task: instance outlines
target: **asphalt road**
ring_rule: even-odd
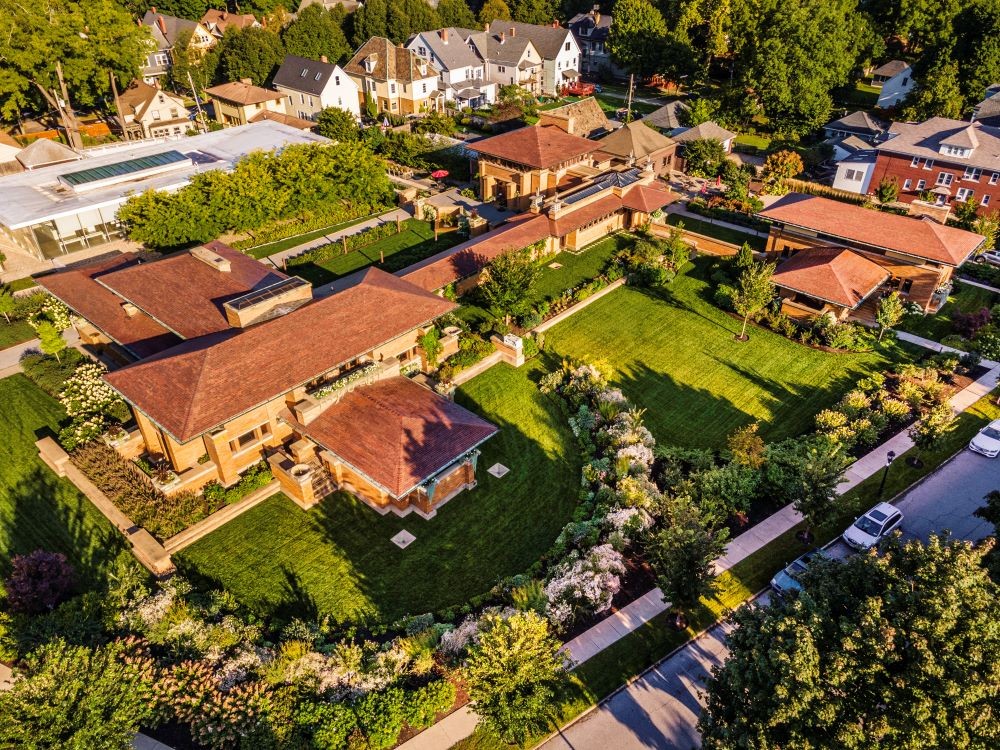
[[[660,663],[639,680],[614,695],[585,717],[539,748],[543,750],[690,750],[700,745],[696,726],[701,707],[699,693],[712,667],[723,662],[727,653],[725,637],[731,626],[723,622]],[[1000,459],[990,459],[964,450],[894,503],[904,512],[902,531],[904,538],[926,539],[931,532],[949,529],[955,537],[977,541],[991,534],[993,527],[972,515],[989,491],[1000,488]],[[835,557],[844,557],[849,550],[840,542],[830,550]],[[767,603],[765,593],[756,603]]]

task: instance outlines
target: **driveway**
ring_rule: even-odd
[[[725,636],[732,626],[723,622],[660,663],[631,685],[618,692],[581,720],[565,729],[559,735],[539,747],[544,750],[644,750],[691,750],[700,744],[696,727],[701,708],[699,694],[712,667],[723,662],[727,653]],[[991,459],[964,450],[894,502],[905,513],[902,528],[904,538],[926,540],[931,532],[949,529],[956,538],[977,541],[991,534],[993,526],[972,515],[989,491],[1000,488],[1000,459]],[[830,548],[835,557],[847,556],[849,550],[841,541]],[[765,592],[755,603],[766,604],[769,595]]]

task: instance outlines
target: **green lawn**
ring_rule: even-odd
[[[14,321],[8,324],[0,318],[0,349],[4,349],[35,338],[36,334],[34,329],[25,321]]]
[[[11,557],[41,548],[65,553],[85,582],[97,580],[109,560],[123,545],[121,539],[100,513],[67,480],[58,478],[39,460],[34,443],[38,438],[55,433],[64,414],[61,406],[24,376],[20,374],[0,380],[0,402],[4,406],[0,422],[0,443],[3,447],[3,458],[0,462],[0,576],[9,573]]]
[[[324,236],[328,234],[342,230],[363,222],[371,218],[371,216],[365,216],[302,234],[296,235],[274,242],[265,244],[246,250],[246,254],[258,259],[262,259],[274,254]]]
[[[814,414],[833,403],[863,375],[886,364],[888,358],[902,355],[896,344],[885,344],[878,353],[832,354],[809,348],[762,329],[753,329],[749,343],[737,342],[740,323],[706,300],[712,288],[698,275],[711,259],[703,258],[674,280],[665,294],[629,287],[618,289],[546,332],[546,349],[553,364],[566,356],[605,364],[614,370],[613,379],[636,404],[647,409],[646,424],[660,443],[719,448],[734,428],[759,419],[763,436],[769,441],[797,435],[812,428]]]
[[[294,266],[288,266],[288,272],[305,278],[316,286],[327,283],[364,268],[375,265],[388,272],[398,271],[457,244],[464,239],[455,231],[440,234],[435,242],[433,227],[426,221],[411,218],[404,223],[403,231],[364,247],[319,263]],[[386,262],[379,262],[383,256]]]
[[[30,277],[27,277],[15,280],[8,283],[6,285],[10,290],[15,292],[36,287],[38,285],[34,278]]]
[[[771,139],[765,136],[749,134],[741,134],[736,137],[735,142],[741,145],[755,148],[760,151],[765,151],[770,147]]]
[[[565,291],[597,277],[602,273],[612,256],[620,249],[632,240],[631,236],[624,234],[617,234],[592,244],[577,253],[562,252],[554,256],[548,256],[544,259],[542,272],[531,290],[530,295],[534,302],[556,298]],[[552,263],[559,263],[562,267],[557,269],[549,268]]]
[[[684,215],[672,214],[667,214],[667,223],[671,225],[682,223],[687,230],[733,244],[741,245],[745,242],[756,250],[761,251],[765,249],[767,238],[733,229],[729,227],[713,223],[707,220]]]
[[[500,433],[484,445],[477,474],[479,486],[442,506],[436,517],[426,522],[414,513],[402,519],[391,513],[383,516],[345,494],[333,495],[311,511],[302,511],[283,495],[270,499],[175,556],[182,568],[223,586],[258,613],[283,615],[328,612],[336,621],[376,620],[390,623],[406,613],[417,614],[464,604],[473,596],[487,592],[500,578],[524,571],[546,551],[575,509],[580,461],[560,403],[555,396],[543,396],[531,381],[538,365],[516,369],[499,364],[461,387],[456,399],[500,426]],[[405,551],[390,543],[390,538],[405,527],[417,538]],[[500,461],[512,470],[502,479],[493,478],[485,469]]]
[[[902,330],[937,341],[954,332],[951,317],[954,311],[965,313],[975,312],[984,307],[988,309],[999,301],[995,293],[973,286],[956,282],[953,291],[948,300],[936,314],[924,316],[908,315],[900,326]]]

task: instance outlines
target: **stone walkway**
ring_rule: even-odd
[[[685,209],[676,204],[674,204],[665,208],[665,213],[674,214],[710,224],[716,226],[747,234],[765,238],[769,236],[767,233],[758,231],[750,227],[734,224],[698,214]]]
[[[958,276],[954,280],[963,284],[979,288],[998,294],[1000,294],[1000,289],[962,276]]]
[[[36,338],[25,342],[0,350],[0,379],[13,375],[22,371],[20,363],[21,358],[27,351],[38,350],[40,341]],[[79,348],[80,340],[75,328],[70,327],[61,334],[69,347]]]

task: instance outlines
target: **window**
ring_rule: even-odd
[[[936,182],[937,185],[947,187],[951,185],[954,179],[954,175],[946,172],[942,172],[938,174]]]
[[[238,437],[235,441],[231,441],[231,447],[234,452],[245,448],[257,440],[257,431],[256,430],[251,430]]]
[[[153,119],[156,120],[160,120],[161,118],[161,114],[159,110],[153,110],[152,115],[153,113]]]
[[[319,81],[321,79],[322,75],[322,73],[321,72],[317,72],[314,77],[314,78],[315,81]]]
[[[422,57],[426,57],[427,55],[427,51],[425,47],[421,46],[419,46],[417,52],[418,50],[418,55]]]
[[[300,73],[300,77],[305,78],[308,74],[309,71],[308,68],[304,68]]]
[[[903,184],[903,188],[902,189],[906,191],[910,190],[912,185],[912,180],[910,179],[906,179]]]
[[[863,181],[864,177],[864,171],[860,170],[848,169],[845,174],[846,179],[850,181]]]
[[[990,199],[990,195],[986,194],[982,196],[980,203],[980,204],[985,207],[989,205]]]
[[[498,66],[498,72],[503,73],[505,72],[505,67],[503,66]]]
[[[180,116],[179,115],[177,108],[172,108],[171,107],[170,112],[171,119],[176,119]]]
[[[424,83],[422,85],[422,93],[426,94],[427,92],[427,85],[428,84]]]
[[[946,145],[941,147],[940,152],[947,155],[950,155],[964,158],[970,156],[970,150],[966,148],[952,145]]]
[[[300,104],[305,104],[305,95],[302,93],[300,93]]]
[[[394,83],[390,83],[390,91],[391,95],[396,93],[396,84]]]
[[[288,98],[288,104],[289,106],[293,106],[293,98],[290,94],[287,98]]]
[[[926,159],[923,168],[927,170],[933,169],[934,161],[933,159]]]
[[[564,50],[568,52],[571,48],[571,43],[567,41],[564,46]]]
[[[308,103],[310,107],[313,107],[314,105],[314,101],[312,96],[309,96],[308,99]]]
[[[923,191],[926,187],[926,181],[924,180],[918,180],[916,187],[917,191]]]
[[[990,175],[989,182],[990,185],[997,185],[1000,180],[1000,173],[994,172]]]
[[[167,53],[156,53],[154,56],[154,66],[164,67],[169,64],[169,58]]]
[[[341,84],[340,76],[338,75],[339,76],[335,76],[335,84],[336,86],[340,86]]]
[[[981,168],[975,168],[969,167],[968,169],[967,167],[963,176],[963,180],[978,182],[981,176],[982,172]]]
[[[911,163],[911,167],[919,167],[921,161],[920,157],[913,157]]]
[[[961,202],[966,200],[974,195],[974,190],[967,188],[958,188],[956,195],[956,200]]]

